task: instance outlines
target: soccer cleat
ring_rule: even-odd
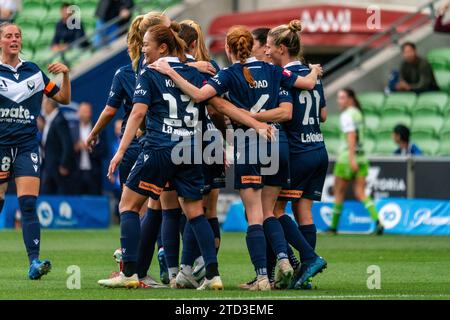
[[[256,276],[255,278],[247,282],[248,283],[239,284],[238,287],[242,289],[248,289],[246,290],[250,289],[257,280]]]
[[[299,277],[295,284],[293,285],[293,289],[301,289],[302,287],[307,285],[308,281],[312,281],[310,280],[316,275],[324,270],[327,266],[327,262],[321,257],[318,256],[310,262],[304,262],[302,265],[299,275]]]
[[[177,289],[176,278],[171,278],[173,279],[170,279],[169,283],[169,287],[173,289]]]
[[[109,288],[139,288],[140,285],[139,280],[137,274],[133,274],[132,276],[128,277],[126,277],[121,271],[120,274],[116,277],[108,279],[99,280],[98,283],[101,286]]]
[[[44,275],[48,274],[50,271],[52,267],[51,262],[48,260],[41,261],[38,259],[34,259],[30,265],[28,275],[29,279],[34,280],[38,280]]]
[[[384,231],[384,227],[383,226],[379,220],[378,221],[377,219],[375,228],[374,233],[376,235],[383,235]]]
[[[277,289],[286,289],[289,285],[292,279],[294,272],[293,268],[290,264],[288,259],[282,259],[277,261],[276,271],[275,278],[274,287]]]
[[[181,269],[176,278],[176,287],[180,289],[194,289],[199,287],[200,285],[199,284],[193,276],[193,274],[186,273],[183,269]]]
[[[139,279],[140,288],[146,288],[144,289],[151,288],[167,288],[167,286],[157,282],[156,280],[151,277],[151,276],[148,275],[143,278]]]
[[[220,276],[216,276],[209,280],[205,278],[202,284],[196,289],[199,290],[223,290],[224,288],[223,284],[221,280]]]
[[[206,272],[204,261],[202,256],[201,256],[197,258],[194,263],[194,268],[192,274],[196,281],[199,283],[204,279]]]
[[[249,289],[251,291],[270,291],[271,289],[271,285],[268,277],[266,275],[264,276],[258,276],[253,284]]]
[[[167,285],[168,284],[170,283],[169,279],[169,275],[167,265],[165,259],[165,254],[164,249],[162,246],[158,251],[158,260],[160,268],[160,279],[162,283]]]

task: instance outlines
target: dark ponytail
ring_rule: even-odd
[[[345,88],[340,90],[346,93],[348,97],[352,99],[354,103],[354,106],[359,109],[359,110],[363,115],[363,110],[359,101],[354,90],[350,88]]]

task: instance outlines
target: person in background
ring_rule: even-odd
[[[422,155],[421,149],[415,144],[410,142],[410,132],[409,128],[401,124],[395,126],[392,136],[394,142],[398,145],[398,149],[394,150],[394,154],[399,155]]]
[[[85,36],[85,32],[82,23],[80,23],[80,28],[71,28],[70,24],[68,23],[73,13],[70,3],[63,2],[60,7],[60,11],[61,19],[57,23],[55,27],[55,31],[54,36],[52,40],[51,46],[51,50],[59,52],[67,49],[70,45],[72,43]],[[80,47],[86,47],[90,44],[86,41],[79,44]]]
[[[0,23],[3,22],[9,22],[14,20],[18,12],[22,11],[22,1],[20,0],[0,0]]]
[[[75,156],[73,143],[70,132],[68,122],[58,108],[58,104],[52,100],[45,98],[42,107],[45,120],[45,124],[42,136],[42,142],[44,153],[43,157],[42,182],[42,194],[53,195],[57,194],[62,195],[73,194],[73,189],[71,185],[71,177],[75,164]]]
[[[133,0],[99,0],[95,14],[97,18],[96,25],[96,31],[100,31],[94,38],[94,47],[98,48],[102,46],[110,43],[120,35],[120,27],[131,19],[131,9],[134,5]],[[110,20],[117,18],[120,17],[118,21],[108,26]]]
[[[375,225],[374,234],[381,235],[384,229],[379,219],[375,205],[370,195],[366,195],[366,179],[368,175],[370,165],[364,149],[364,136],[365,131],[364,118],[361,106],[353,89],[349,88],[344,88],[339,91],[337,97],[337,101],[340,111],[341,147],[336,162],[333,173],[335,177],[334,188],[334,193],[335,201],[332,212],[332,222],[330,228],[331,233],[337,234],[340,218],[343,211],[346,191],[352,184],[355,197],[358,201],[363,203],[371,218]]]
[[[87,145],[85,142],[89,135],[93,127],[92,118],[92,107],[90,103],[86,102],[81,102],[78,109],[79,123],[79,139],[75,146],[75,150],[78,156],[77,175],[77,194],[94,195],[100,195],[102,192],[102,160],[106,150],[104,141],[105,139],[100,138],[99,143],[92,147],[92,152],[90,153]]]
[[[266,55],[267,36],[271,28],[267,28],[263,27],[262,28],[258,28],[251,31],[254,41],[252,52],[253,55],[257,60],[266,62],[271,63],[271,59]]]
[[[410,91],[418,93],[428,91],[439,90],[431,66],[426,59],[418,56],[416,46],[413,42],[405,42],[401,47],[403,60],[400,68],[399,81],[396,85],[396,91]]]
[[[446,33],[450,33],[450,22],[444,23],[443,24],[443,19],[450,6],[449,2],[447,2],[443,4],[443,6],[438,10],[438,14],[434,25],[434,31],[437,32]]]

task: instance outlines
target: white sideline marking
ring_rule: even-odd
[[[450,294],[434,294],[430,295],[420,294],[375,294],[371,295],[369,294],[367,295],[308,295],[286,296],[260,296],[238,297],[211,297],[191,298],[169,299],[172,300],[263,300],[278,299],[285,300],[290,299],[299,300],[306,299],[304,300],[325,299],[350,299],[383,298],[445,298],[450,298]],[[159,299],[144,299],[147,300],[161,300]]]

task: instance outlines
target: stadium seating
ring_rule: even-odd
[[[446,70],[446,69],[443,70],[439,69],[435,69],[434,71],[434,75],[437,83],[440,89],[441,90],[450,93],[450,70]]]
[[[410,113],[412,108],[416,102],[417,98],[416,94],[412,92],[397,92],[391,94],[387,96],[382,111],[382,115],[389,114],[405,114]]]
[[[427,55],[427,58],[431,65],[432,65],[433,69],[443,69],[450,70],[450,48],[437,48],[430,50]]]
[[[44,58],[52,56],[47,52],[40,51],[48,51],[55,29],[55,25],[60,19],[60,7],[64,0],[23,0],[23,9],[16,18],[15,21],[22,29],[24,35],[23,40],[23,57],[28,60],[36,60],[41,67],[48,63]],[[91,36],[94,32],[96,20],[95,15],[95,10],[99,0],[73,0],[68,2],[80,7],[81,20],[87,35]],[[141,12],[153,10],[164,10],[171,6],[180,2],[180,0],[135,0],[136,8]],[[76,62],[80,62],[84,58],[89,57],[89,54],[80,55],[71,54],[77,57]],[[133,16],[137,16],[138,12],[133,12]]]
[[[360,103],[365,114],[365,115],[372,114],[380,114],[381,109],[384,103],[385,97],[384,93],[378,92],[367,92],[359,95],[358,94],[358,99]]]

